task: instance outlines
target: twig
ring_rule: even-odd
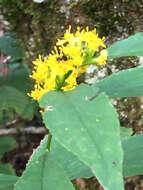
[[[26,128],[19,127],[17,128],[4,129],[0,129],[0,136],[14,135],[23,134],[34,134],[32,135],[41,134],[47,134],[48,132],[48,130],[44,127],[38,127],[30,126]]]

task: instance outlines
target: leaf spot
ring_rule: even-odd
[[[65,128],[65,131],[68,131],[69,129],[70,128]]]
[[[113,168],[114,167],[116,166],[116,162],[114,160],[112,163]]]
[[[90,97],[86,96],[85,95],[85,100],[88,101],[90,100]]]
[[[44,108],[44,111],[53,111],[53,106],[48,106]]]
[[[96,119],[96,122],[100,122],[100,120],[98,119]]]

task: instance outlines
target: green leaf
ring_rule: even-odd
[[[124,156],[123,167],[123,175],[126,177],[128,177],[136,175],[142,175],[143,173],[143,150],[142,152],[143,146],[143,135],[137,135],[139,136],[134,136],[127,139],[123,139],[122,143],[123,147]],[[81,161],[79,160],[77,156],[72,153],[62,146],[56,140],[52,139],[52,143],[51,150],[54,155],[54,157],[58,163],[60,163],[64,169],[67,173],[70,179],[72,180],[76,178],[88,178],[94,176],[90,168]],[[121,136],[126,138],[132,130],[125,128],[121,127],[121,133],[124,133]],[[128,129],[126,130],[124,132],[124,129]]]
[[[29,190],[33,189],[40,190],[64,190],[62,189],[69,190],[74,190],[74,188],[73,186],[68,179],[66,173],[60,165],[55,161],[54,157],[50,152],[46,152],[47,147],[48,137],[46,136],[41,145],[36,150],[32,156],[31,160],[28,163],[26,169],[23,174],[19,179],[17,182],[15,187],[14,190]]]
[[[102,80],[101,80],[93,85],[95,88],[99,88],[100,92],[105,92],[109,97],[114,98],[129,97],[142,96],[143,94],[143,67],[135,67],[137,68],[128,69],[111,75]]]
[[[22,92],[26,94],[25,95],[27,95],[27,93],[31,91],[32,87],[32,81],[29,76],[29,72],[27,68],[23,66],[20,67],[15,69],[14,69],[8,72],[6,75],[0,76],[0,86],[7,85],[13,87]]]
[[[10,175],[2,174],[0,172],[0,189],[3,188],[10,187],[15,184],[18,179],[18,178],[19,177]]]
[[[119,41],[110,46],[107,50],[108,50],[108,59],[124,56],[143,56],[143,33],[141,32],[139,32],[134,35],[129,37],[129,38],[122,40]]]
[[[136,135],[138,136],[134,136],[127,139],[123,140],[122,144],[124,152],[124,157],[123,168],[124,168],[123,172],[124,176],[128,177],[141,174],[142,176],[143,172],[143,135]]]
[[[27,68],[22,65],[22,66],[16,69],[11,70],[7,75],[0,76],[0,86],[2,86],[2,88],[0,90],[3,91],[5,98],[4,96],[1,100],[0,98],[0,104],[6,104],[6,108],[7,106],[8,108],[7,113],[9,115],[13,115],[13,109],[17,108],[19,111],[20,109],[19,114],[23,113],[21,114],[22,117],[28,119],[32,119],[34,114],[34,110],[35,102],[32,101],[31,98],[28,97],[27,93],[31,91],[32,86],[32,82],[30,78],[29,77],[29,72]],[[15,106],[13,107],[9,107],[6,99],[9,99],[11,94],[11,96],[13,95],[14,102],[12,104]],[[6,94],[8,90],[4,89],[8,87],[9,88],[10,86],[12,93],[12,94],[10,93]],[[1,112],[2,108],[0,108],[0,118],[4,117],[3,116],[3,114]],[[28,109],[24,111],[23,109],[25,109],[28,104]],[[6,101],[7,102],[1,102],[4,98]],[[14,95],[15,93],[16,95],[16,96]],[[1,120],[3,120],[2,118]],[[12,87],[14,88],[11,88]],[[15,91],[17,92],[14,92]],[[24,117],[23,116],[24,114]]]
[[[18,59],[21,58],[22,58],[22,50],[19,45],[16,38],[15,37],[15,36],[9,33],[5,33],[5,35],[1,36],[0,39],[0,51],[3,52],[3,53]]]
[[[1,188],[0,189],[1,190],[13,190],[14,186],[13,184],[12,186]]]
[[[105,94],[101,94],[92,101],[91,100],[95,95],[95,91],[91,86],[81,85],[74,90],[66,93],[61,92],[51,91],[43,96],[40,102],[40,106],[43,107],[51,106],[54,108],[51,110],[43,112],[43,118],[46,125],[50,130],[53,135],[59,143],[69,151],[76,155],[84,164],[88,166],[104,187],[108,190],[123,190],[122,169],[122,158],[123,158],[121,145],[120,140],[120,133],[118,117],[116,111],[110,103],[108,98]]]
[[[121,127],[121,136],[123,139],[122,143],[123,145],[124,158],[123,165],[123,173],[125,177],[128,177],[136,175],[142,175],[143,173],[143,151],[142,153],[143,145],[143,135],[140,135],[127,138],[126,137],[131,134],[131,129]],[[55,139],[52,139],[52,141],[51,150],[54,155],[54,157],[58,163],[60,163],[64,169],[67,173],[70,179],[72,180],[76,178],[88,178],[94,176],[94,175],[89,167],[84,164],[83,162],[78,159],[78,157],[71,152],[69,151],[58,143]]]
[[[13,190],[14,186],[15,185],[10,185],[12,186],[1,188],[0,189],[1,190]]]
[[[78,178],[88,178],[95,175],[91,172],[91,169],[80,160],[79,161],[78,157],[71,152],[69,151],[65,148],[59,143],[54,139],[52,137],[51,151],[53,155],[53,156],[57,162],[58,163],[60,163],[66,172],[70,180],[72,180]]]
[[[4,110],[15,109],[16,112],[22,117],[28,119],[32,119],[34,113],[33,106],[30,102],[30,100],[26,95],[15,88],[13,87],[7,86],[3,86],[0,90],[0,110],[1,114],[0,115],[2,115],[2,111]]]
[[[0,163],[0,173],[6,174],[9,175],[15,175],[15,171],[12,166],[11,164],[5,164],[1,162]]]
[[[13,149],[14,146],[16,142],[14,138],[12,137],[0,137],[0,157],[6,152],[8,152]]]
[[[132,128],[130,128],[120,127],[120,131],[121,139],[126,139],[130,137],[133,132]]]

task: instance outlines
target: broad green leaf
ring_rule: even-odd
[[[0,189],[3,188],[10,187],[15,184],[18,179],[18,177],[17,176],[2,174],[0,172]]]
[[[8,152],[13,149],[14,146],[16,142],[14,138],[12,137],[8,137],[10,136],[6,137],[0,137],[0,157],[6,152]]]
[[[78,178],[88,178],[95,175],[91,172],[91,169],[80,160],[79,161],[78,157],[71,152],[69,151],[65,148],[59,143],[54,139],[52,137],[51,151],[56,161],[61,164],[64,169],[66,172],[70,180],[72,180]]]
[[[129,38],[122,40],[119,41],[110,46],[107,50],[108,50],[108,57],[109,59],[123,56],[143,56],[143,33],[141,32],[139,32],[134,35],[129,37]]]
[[[51,110],[43,112],[43,118],[46,125],[59,143],[69,151],[76,155],[84,164],[88,166],[104,187],[105,189],[110,190],[123,190],[122,169],[122,158],[123,158],[121,145],[120,140],[120,131],[118,117],[116,111],[110,103],[108,98],[105,94],[101,94],[92,101],[91,100],[96,96],[95,89],[91,88],[93,86],[81,85],[74,90],[66,93],[61,92],[51,91],[43,96],[40,102],[40,106],[43,107],[51,106]]]
[[[29,190],[33,189],[40,190],[64,190],[62,189],[69,190],[74,190],[74,188],[72,184],[69,180],[66,174],[66,173],[60,165],[60,164],[55,161],[54,156],[50,153],[52,152],[46,152],[48,137],[46,136],[44,140],[40,146],[34,153],[32,156],[31,160],[28,163],[26,169],[23,174],[19,179],[17,182],[15,187],[14,190]]]
[[[132,128],[120,127],[120,131],[121,139],[126,139],[130,137],[133,132]]]
[[[19,58],[23,57],[22,56],[22,50],[19,45],[14,35],[13,35],[9,33],[5,33],[5,35],[1,36],[0,39],[0,51],[3,52],[3,53],[18,59]]]
[[[114,98],[129,97],[142,96],[143,94],[143,67],[138,67],[136,68],[128,69],[111,75],[102,80],[101,80],[93,85],[95,88],[99,88],[100,90],[100,92],[105,92],[109,97]]]
[[[134,176],[134,175],[143,174],[143,151],[142,153],[143,145],[142,143],[143,139],[143,135],[134,136],[127,139],[124,139],[130,136],[131,134],[131,129],[121,127],[121,138],[124,140],[122,141],[123,147],[124,156],[123,167],[123,173],[125,177]],[[71,152],[70,152],[65,148],[58,143],[55,139],[52,139],[52,141],[51,150],[57,162],[61,164],[64,169],[67,173],[70,179],[72,180],[76,178],[88,178],[94,176],[94,175],[89,167],[88,167],[82,162],[78,159],[78,157]]]
[[[15,88],[13,87],[7,86],[3,86],[0,90],[0,110],[1,114],[0,115],[2,115],[2,111],[4,110],[15,109],[15,110],[21,117],[29,119],[32,119],[34,111],[33,109],[33,105],[31,104],[30,100],[26,95]]]
[[[142,152],[143,146],[143,135],[141,135],[130,137],[127,139],[123,139],[129,136],[127,135],[131,135],[131,129],[121,127],[121,137],[123,138],[122,144],[123,144],[124,159],[123,164],[123,173],[125,177],[128,177],[141,174],[142,176],[143,172],[143,150]],[[70,152],[65,148],[59,144],[56,140],[52,139],[52,141],[51,150],[54,155],[54,157],[58,163],[60,163],[68,175],[71,180],[77,178],[88,178],[94,176],[94,175],[89,167],[87,167],[84,163],[79,160],[77,156],[76,156],[71,152]]]
[[[141,174],[142,176],[143,172],[143,135],[137,135],[124,140],[123,141],[122,143],[124,152],[124,157],[123,168],[124,168],[123,172],[124,176],[126,176],[127,177]]]
[[[123,165],[123,173],[125,177],[128,177],[136,175],[142,175],[143,173],[143,150],[142,152],[143,146],[143,135],[137,135],[139,136],[134,136],[127,139],[123,139],[122,143],[123,145],[124,158]],[[78,159],[78,157],[71,152],[70,152],[65,148],[59,144],[56,140],[52,139],[52,143],[51,150],[54,155],[54,157],[58,163],[60,163],[68,175],[71,180],[77,178],[88,178],[94,176],[94,175],[89,167],[88,167],[82,162]],[[126,138],[130,133],[131,135],[131,131],[129,128],[127,131],[121,130],[122,135],[121,136]],[[128,129],[126,128],[120,127],[123,129]]]

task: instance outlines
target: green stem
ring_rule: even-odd
[[[48,142],[47,147],[48,153],[50,151],[50,147],[51,143],[52,135],[50,132],[48,136]]]

